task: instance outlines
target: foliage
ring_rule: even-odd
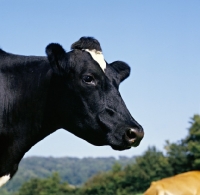
[[[73,185],[80,185],[87,181],[91,177],[99,172],[110,171],[114,163],[119,163],[123,167],[128,164],[135,162],[135,157],[129,158],[121,156],[118,160],[112,157],[104,158],[75,158],[65,157],[61,158],[45,157],[32,157],[24,158],[20,164],[19,170],[12,180],[6,184],[3,188],[5,192],[7,191],[13,193],[18,190],[19,187],[25,182],[31,179],[36,178],[46,178],[52,175],[53,172],[59,172],[62,182],[66,181]]]
[[[12,195],[12,193],[7,191],[6,189],[0,188],[0,195]]]
[[[117,195],[126,195],[145,191],[150,184],[152,180],[156,180],[172,175],[172,170],[169,163],[167,158],[159,151],[154,147],[150,147],[143,156],[137,158],[135,163],[127,166],[123,169],[117,164],[114,165],[111,171],[104,173],[99,174],[90,179],[82,188],[82,194],[86,195],[98,195],[102,194]]]
[[[171,143],[168,141],[166,141],[166,145],[165,147],[167,154],[168,160],[173,170],[173,175],[184,172],[191,170],[191,166],[190,168],[189,163],[187,156],[188,150],[187,145],[186,145],[184,140],[180,140],[179,142],[175,143]]]
[[[114,165],[112,171],[110,171],[106,173],[100,173],[96,175],[86,182],[82,188],[80,190],[81,193],[79,194],[86,195],[101,195],[103,194],[108,195],[106,194],[113,195],[123,195],[123,189],[121,189],[121,183],[124,176],[124,172],[120,169],[119,170],[119,165]]]
[[[71,195],[76,193],[76,188],[72,186],[71,186],[67,183],[61,183],[61,180],[58,174],[59,173],[54,173],[52,176],[46,179],[32,179],[29,181],[23,184],[19,191],[16,195],[55,195],[55,194],[64,195],[64,194]]]
[[[126,184],[130,186],[130,190],[133,191],[138,192],[142,192],[150,186],[151,181],[159,180],[159,179],[173,175],[172,174],[172,169],[169,163],[167,158],[163,155],[163,153],[157,150],[156,147],[149,147],[147,151],[145,152],[143,156],[137,158],[136,160],[136,164],[131,166],[127,166],[127,171],[125,168],[127,180],[129,183]]]
[[[195,114],[190,123],[191,125],[189,129],[187,137],[181,140],[176,143],[171,143],[167,140],[165,148],[166,149],[168,158],[172,168],[173,168],[173,174],[176,174],[184,172],[191,170],[200,170],[200,116]]]
[[[195,170],[200,170],[200,116],[198,115],[194,115],[191,122],[191,127],[189,129],[189,134],[186,138],[185,141],[187,145],[188,149],[188,153],[187,158],[188,156],[188,160],[190,163],[190,167]]]

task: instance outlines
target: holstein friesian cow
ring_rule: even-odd
[[[146,195],[200,195],[200,171],[191,171],[185,173],[179,174],[175,176],[167,178],[154,182],[152,182],[150,188],[143,194]]]
[[[116,150],[123,150],[138,146],[143,136],[143,130],[140,124],[134,120],[125,105],[118,90],[119,84],[130,75],[130,67],[125,63],[121,61],[116,61],[110,64],[105,61],[103,56],[101,47],[99,43],[96,39],[89,37],[83,37],[71,46],[72,51],[66,52],[61,45],[55,43],[49,44],[46,48],[47,57],[29,56],[13,55],[0,49],[0,186],[7,182],[14,175],[18,168],[18,164],[24,155],[31,147],[44,138],[58,129],[63,128],[92,144],[98,146],[105,145],[109,145]]]

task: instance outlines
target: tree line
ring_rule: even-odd
[[[200,115],[194,115],[190,121],[190,126],[186,137],[174,143],[166,141],[164,149],[164,153],[160,151],[154,146],[149,147],[144,153],[143,155],[136,157],[132,163],[125,166],[122,166],[119,162],[115,162],[111,170],[104,172],[100,172],[89,179],[81,186],[75,186],[63,181],[59,175],[59,173],[54,173],[49,177],[45,179],[37,178],[29,180],[23,184],[15,195],[50,195],[57,194],[61,195],[65,194],[70,195],[74,194],[75,195],[124,195],[141,194],[150,186],[151,182],[180,173],[192,170],[200,170]]]

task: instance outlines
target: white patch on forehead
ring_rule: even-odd
[[[0,187],[6,183],[10,178],[10,175],[7,175],[0,177]]]
[[[94,49],[93,50],[85,49],[85,51],[89,52],[94,60],[98,63],[104,72],[105,72],[106,67],[106,63],[104,59],[104,57],[101,51],[98,51]]]

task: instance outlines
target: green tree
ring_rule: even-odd
[[[126,188],[128,193],[144,192],[149,186],[152,181],[158,180],[162,178],[167,177],[172,175],[172,169],[169,163],[167,158],[163,155],[163,153],[159,151],[153,146],[154,147],[149,147],[147,151],[145,152],[143,156],[136,158],[136,163],[132,165],[129,165],[125,168],[124,173],[125,171],[125,176],[123,180],[122,188]]]
[[[163,154],[163,153],[159,151],[154,147],[149,147],[143,156],[137,157],[135,163],[127,166],[123,169],[117,164],[114,165],[111,171],[105,173],[101,173],[93,177],[85,184],[81,190],[81,195],[102,195],[100,194],[109,195],[129,195],[136,194],[139,192],[144,192],[150,185],[151,181],[160,179],[164,177],[172,176],[172,170],[167,158]]]
[[[122,166],[118,163],[115,163],[112,168],[112,172],[115,173],[116,173],[122,170]]]
[[[117,164],[113,165],[112,170],[107,172],[97,174],[87,181],[80,190],[80,194],[83,195],[124,195],[126,195],[121,192],[125,189],[122,189],[121,187],[122,179],[124,178],[124,174],[125,174],[120,164],[116,163]]]
[[[31,179],[36,178],[46,178],[51,176],[53,172],[58,172],[61,178],[62,182],[66,181],[73,185],[81,185],[94,175],[100,172],[108,171],[112,169],[113,164],[118,163],[125,167],[126,165],[134,162],[134,157],[130,158],[122,156],[118,160],[113,157],[105,158],[101,157],[97,158],[91,158],[93,157],[78,159],[80,158],[64,157],[60,158],[46,157],[28,157],[24,158],[20,164],[17,174],[2,188],[13,194],[18,190],[23,183]]]
[[[188,135],[183,139],[175,143],[171,143],[168,141],[166,141],[166,144],[165,148],[167,152],[167,156],[171,165],[173,169],[173,173],[176,174],[192,170],[200,170],[200,116],[198,115],[194,115],[190,123],[191,125],[188,131]]]
[[[2,189],[1,187],[0,191],[0,195],[13,195],[5,189]]]
[[[191,168],[196,170],[200,170],[200,115],[194,115],[190,123],[191,123],[191,127],[189,129],[189,134],[186,138],[185,141],[187,145],[188,149],[188,153],[187,155],[189,163],[190,161],[190,166]]]
[[[166,141],[165,149],[167,153],[168,160],[170,164],[172,169],[173,169],[173,175],[177,174],[191,170],[191,168],[188,159],[187,155],[188,153],[188,147],[184,140],[181,140],[176,143],[171,143],[168,141]]]
[[[68,195],[75,194],[76,189],[75,188],[70,186],[66,183],[61,183],[58,173],[54,173],[52,176],[46,179],[41,179],[35,178],[37,179],[32,179],[29,181],[24,183],[21,187],[16,195],[54,195],[58,194],[61,195],[67,194]]]

